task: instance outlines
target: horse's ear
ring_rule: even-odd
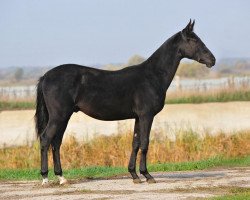
[[[188,24],[183,30],[184,31],[182,32],[189,33],[193,32],[193,28],[195,23],[195,20],[193,20],[193,23],[191,20],[191,18]]]
[[[195,21],[196,20],[193,20],[193,23],[191,24],[192,32],[194,27]]]
[[[186,40],[189,33],[193,32],[193,28],[195,23],[195,21],[194,19],[192,23],[191,18],[188,24],[181,32],[182,37],[185,41]]]

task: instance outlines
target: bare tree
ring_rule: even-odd
[[[133,55],[128,61],[126,65],[126,66],[135,65],[139,64],[145,61],[145,57],[144,59],[142,56],[135,54],[137,55]]]
[[[24,72],[22,68],[18,67],[15,71],[14,73],[14,77],[16,81],[20,81],[23,77]]]

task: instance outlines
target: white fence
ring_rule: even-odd
[[[227,77],[215,79],[183,79],[177,76],[176,76],[170,86],[169,91],[183,90],[187,90],[204,91],[208,90],[224,88],[241,87],[250,86],[250,77],[246,76],[247,77]],[[30,86],[20,86],[4,87],[0,87],[0,99],[11,99],[34,98],[36,94],[36,87],[37,86],[34,85]]]
[[[226,77],[214,79],[182,79],[179,77],[177,75],[171,84],[169,89],[170,91],[183,90],[188,90],[203,91],[217,89],[223,89],[230,88],[235,87],[233,88],[241,87],[250,86],[250,77],[247,76],[243,77],[236,77],[230,76],[232,77]]]
[[[34,85],[30,86],[18,86],[4,87],[0,87],[0,99],[11,99],[34,98],[36,93],[36,86]]]

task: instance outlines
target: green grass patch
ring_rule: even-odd
[[[236,194],[232,194],[219,197],[215,197],[210,199],[211,200],[249,200],[250,198],[250,192],[246,192],[248,193]]]
[[[160,171],[182,171],[201,170],[216,167],[226,167],[249,166],[250,164],[250,156],[245,156],[247,157],[237,158],[233,158],[227,159],[220,157],[216,157],[205,160],[197,161],[174,163],[166,163],[150,165],[148,167],[150,172],[151,171],[155,171],[153,172]]]
[[[229,194],[222,196],[217,197],[209,198],[209,200],[245,200],[250,199],[250,188],[241,188],[243,187],[237,188],[238,187],[231,189],[229,192]]]
[[[33,101],[0,101],[0,111],[5,110],[20,110],[31,109],[35,109],[35,102]]]
[[[123,167],[115,167],[95,166],[90,166],[92,167],[88,167],[72,169],[64,170],[64,176],[70,179],[83,178],[100,178],[109,177],[117,175],[126,173],[127,169]],[[0,180],[37,180],[41,179],[40,170],[38,169],[0,169]],[[49,169],[49,178],[53,180],[54,179],[56,178],[53,172],[53,169]]]
[[[165,171],[184,171],[199,170],[211,168],[216,167],[242,167],[250,165],[250,156],[245,156],[247,157],[225,159],[225,158],[218,157],[212,158],[205,160],[191,162],[171,163],[153,164],[149,164],[148,168],[150,172]],[[64,170],[64,176],[69,179],[88,178],[102,178],[111,177],[117,175],[127,174],[127,167],[115,167],[95,166],[91,166],[93,167],[88,167],[72,169]],[[0,169],[0,180],[37,180],[41,179],[40,172],[38,169]],[[55,177],[51,168],[49,176],[51,180],[55,178]]]
[[[183,104],[192,103],[196,104],[199,103],[218,102],[223,102],[242,101],[250,101],[250,91],[243,91],[239,90],[238,92],[237,90],[232,92],[228,91],[223,91],[213,94],[210,93],[206,94],[205,93],[199,94],[193,94],[185,96],[175,97],[166,98],[166,102],[164,103],[171,104]]]

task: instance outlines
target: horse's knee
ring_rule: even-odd
[[[147,155],[148,149],[147,147],[141,147],[141,153],[145,155],[146,153]]]
[[[136,152],[140,151],[139,150],[140,145],[138,144],[132,146],[132,151]]]
[[[149,141],[148,139],[143,139],[141,142],[140,148],[142,153],[145,154],[147,154],[148,151]]]

